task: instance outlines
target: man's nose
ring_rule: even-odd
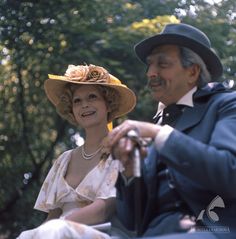
[[[147,70],[146,75],[148,79],[154,79],[158,77],[158,71],[157,67],[151,66],[147,68]]]

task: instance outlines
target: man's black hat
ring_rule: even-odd
[[[220,60],[211,47],[211,43],[209,39],[203,32],[196,28],[192,26],[185,24],[182,23],[178,24],[170,24],[166,25],[162,32],[158,34],[144,40],[135,45],[134,49],[138,57],[142,62],[146,63],[146,59],[147,57],[155,47],[168,44],[182,46],[190,49],[201,57],[205,63],[213,79],[217,79],[222,75],[223,71],[223,67]]]

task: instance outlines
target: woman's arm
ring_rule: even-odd
[[[55,219],[59,218],[62,212],[63,211],[59,208],[55,208],[57,209],[50,210],[46,219],[45,222],[51,220],[51,219]]]
[[[71,214],[65,217],[65,219],[89,225],[97,224],[106,222],[113,214],[115,211],[115,198],[111,198],[107,199],[98,199],[89,205],[79,209],[75,209]]]

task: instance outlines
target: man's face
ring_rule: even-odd
[[[198,78],[199,72],[197,73],[193,66],[183,68],[180,58],[180,52],[178,47],[174,45],[163,45],[155,48],[147,58],[147,69],[148,85],[152,93],[154,99],[168,105],[172,103],[175,103],[191,89],[195,86]]]

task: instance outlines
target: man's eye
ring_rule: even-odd
[[[160,62],[157,64],[161,67],[167,67],[169,65],[168,62]]]
[[[74,104],[82,102],[80,101],[82,100],[78,98],[75,98],[74,100],[73,98],[73,102]]]

